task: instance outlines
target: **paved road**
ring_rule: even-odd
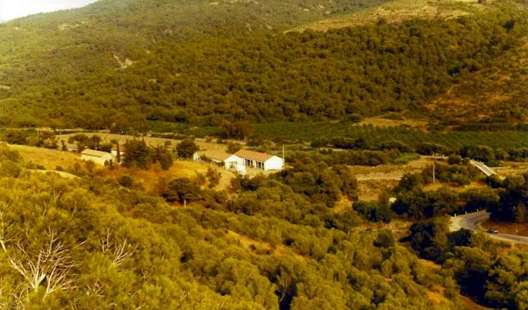
[[[462,228],[467,229],[473,231],[478,231],[485,232],[480,225],[483,222],[489,219],[490,213],[486,211],[477,212],[451,217],[450,226],[450,231],[456,231]],[[508,234],[499,233],[495,234],[486,233],[489,237],[496,240],[519,244],[528,244],[528,237],[521,236]]]

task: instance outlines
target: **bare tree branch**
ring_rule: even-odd
[[[44,288],[44,298],[50,294],[58,290],[64,290],[73,288],[73,283],[70,278],[72,269],[74,265],[70,254],[62,242],[58,239],[53,231],[50,231],[48,244],[35,255],[28,254],[22,245],[18,244],[18,248],[21,254],[19,257],[10,257],[9,261],[11,265],[26,281],[28,285],[32,290],[37,291],[42,285]]]
[[[103,253],[108,255],[112,257],[112,263],[117,266],[121,265],[128,257],[132,256],[135,250],[135,247],[133,247],[129,244],[127,239],[120,241],[115,242],[112,239],[109,229],[106,234],[105,238],[100,241],[101,245],[101,249]]]

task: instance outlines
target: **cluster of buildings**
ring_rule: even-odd
[[[198,161],[208,161],[223,167],[228,170],[233,170],[241,174],[245,174],[248,168],[252,168],[267,171],[279,171],[284,169],[284,159],[275,155],[243,149],[231,154],[219,149],[210,149],[212,150],[199,151],[193,154],[193,160]],[[86,149],[81,152],[81,159],[85,161],[91,161],[99,165],[104,165],[112,163],[117,163],[117,155],[115,151],[110,152],[106,152],[89,149]]]
[[[224,167],[226,170],[234,170],[241,174],[245,173],[247,168],[253,168],[265,171],[279,171],[284,169],[284,160],[283,158],[265,153],[242,149],[232,155],[222,150],[208,150],[196,152],[193,156],[194,161],[203,160],[212,162]]]

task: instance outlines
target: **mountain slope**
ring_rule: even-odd
[[[289,31],[303,31],[307,30],[322,31],[326,31],[330,29],[336,29],[360,25],[375,22],[382,20],[387,22],[396,23],[412,19],[448,19],[475,14],[492,8],[492,6],[487,5],[483,2],[476,0],[445,0],[441,1],[421,0],[394,0],[383,3],[377,6],[348,14],[343,14],[303,25],[297,27]]]
[[[495,128],[504,128],[517,122],[524,122],[528,121],[528,71],[528,41],[524,40],[522,44],[510,50],[504,55],[485,67],[477,73],[469,77],[443,94],[433,99],[427,106],[431,112],[439,121],[445,125],[476,129]]]
[[[346,14],[365,5],[373,5],[382,1],[334,1],[326,3],[299,0],[255,2],[249,1],[119,1],[105,0],[83,9],[46,15],[40,15],[0,25],[0,122],[5,125],[27,126],[48,125],[63,127],[79,126],[97,128],[144,126],[145,119],[213,125],[230,118],[257,121],[275,119],[340,119],[351,113],[371,115],[387,112],[421,111],[425,103],[457,83],[461,77],[471,74],[519,44],[526,31],[526,14],[512,2],[486,5],[487,10],[455,19],[411,20],[396,24],[378,23],[324,33],[283,34],[284,30],[332,15]],[[506,25],[510,22],[514,23],[510,30]]]

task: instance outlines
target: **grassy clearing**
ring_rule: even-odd
[[[49,170],[53,170],[59,167],[68,168],[66,167],[71,167],[77,163],[82,163],[79,155],[74,153],[55,150],[35,147],[22,145],[8,145],[12,149],[18,151],[23,158],[25,162],[37,164],[42,166]]]
[[[521,175],[527,173],[528,173],[528,162],[510,162],[506,161],[508,162],[502,162],[500,167],[495,167],[494,169],[499,175],[504,176],[510,176]]]
[[[406,164],[402,165],[382,165],[373,167],[363,166],[350,166],[350,170],[356,177],[358,181],[358,191],[359,199],[363,201],[377,201],[382,193],[386,192],[392,189],[406,173],[414,173],[421,172],[426,167],[432,163],[432,159],[425,157],[421,157],[417,159],[410,161]]]
[[[162,182],[169,182],[176,178],[184,177],[192,179],[198,178],[199,174],[206,175],[208,168],[213,167],[222,175],[219,184],[214,188],[217,190],[226,190],[230,185],[232,180],[235,176],[232,172],[205,163],[189,161],[175,161],[172,167],[168,170],[162,170],[158,165],[154,165],[150,168],[146,170],[140,169],[133,169],[122,167],[118,167],[112,170],[108,169],[103,171],[105,176],[115,180],[124,175],[130,176],[134,179],[135,183],[143,187],[148,193],[158,195],[160,194],[159,190]]]
[[[456,186],[444,183],[438,182],[430,184],[424,186],[424,191],[437,191],[443,188],[447,189],[451,192],[456,192],[460,193],[471,189],[482,189],[487,187],[486,183],[475,181],[463,186]]]

